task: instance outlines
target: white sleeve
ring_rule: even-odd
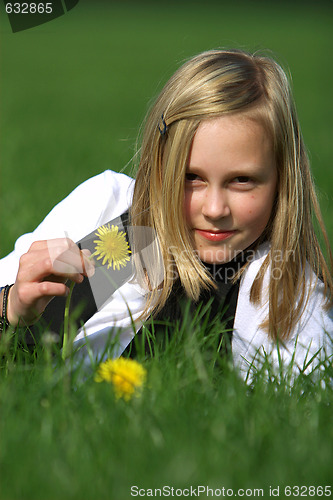
[[[126,211],[131,204],[134,184],[134,180],[126,175],[108,170],[91,178],[81,184],[62,201],[54,207],[41,223],[33,232],[22,235],[16,242],[14,250],[7,256],[0,260],[0,286],[13,283],[16,278],[20,257],[28,250],[34,241],[63,237],[68,237],[75,241],[79,240],[101,225],[117,217]]]
[[[333,309],[326,311],[324,307],[325,299],[324,286],[321,282],[317,282],[310,297],[305,310],[292,333],[290,339],[278,346],[260,326],[268,314],[268,301],[261,305],[254,305],[249,301],[251,287],[254,279],[267,253],[267,248],[262,255],[248,267],[242,278],[237,304],[232,341],[232,348],[234,364],[238,367],[244,378],[249,377],[248,381],[252,381],[252,375],[256,370],[260,370],[263,363],[268,361],[275,374],[279,373],[281,363],[285,371],[292,367],[292,378],[294,378],[301,372],[308,374],[324,361],[332,360],[333,350]],[[267,273],[263,285],[263,291],[268,288]],[[309,286],[314,283],[315,277],[310,281],[310,271],[307,277]]]

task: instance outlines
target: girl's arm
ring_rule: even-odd
[[[102,224],[118,216],[127,210],[131,203],[132,193],[134,181],[126,175],[107,170],[81,184],[68,196],[55,207],[38,227],[33,232],[21,236],[16,242],[14,251],[7,256],[0,260],[0,286],[15,283],[9,291],[7,315],[12,324],[16,325],[21,317],[21,322],[32,323],[44,309],[54,295],[67,295],[68,287],[64,284],[69,279],[80,282],[85,272],[82,266],[82,256],[78,255],[79,250],[73,242],[79,240]],[[59,268],[59,255],[68,260],[73,267],[70,271]],[[3,291],[0,292],[0,316],[2,315]],[[69,251],[69,246],[77,249],[77,252]]]
[[[19,260],[23,254],[27,253],[33,242],[59,238],[69,238],[74,241],[78,241],[101,225],[115,218],[126,211],[131,204],[134,181],[126,175],[108,170],[87,180],[81,184],[57,205],[53,209],[33,232],[25,234],[16,241],[14,250],[8,255],[0,260],[0,286],[14,283],[19,267]]]

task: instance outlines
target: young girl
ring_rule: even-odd
[[[88,341],[96,352],[102,350],[113,326],[117,327],[119,356],[133,339],[132,319],[138,330],[146,318],[174,320],[181,316],[180,298],[189,298],[194,306],[212,299],[212,315],[220,315],[232,332],[231,345],[234,362],[245,376],[249,369],[260,365],[260,355],[269,355],[272,365],[293,363],[295,373],[313,370],[324,357],[332,354],[333,317],[332,300],[332,278],[316,237],[312,220],[316,217],[331,255],[287,78],[280,66],[270,58],[235,50],[213,50],[199,55],[185,63],[167,83],[147,117],[143,134],[139,165],[135,183],[127,176],[108,171],[85,182],[56,207],[33,233],[23,236],[17,241],[14,252],[0,262],[0,278],[3,284],[16,282],[11,288],[6,287],[1,294],[3,324],[33,324],[43,311],[53,330],[61,314],[54,296],[61,297],[68,293],[67,278],[76,282],[73,295],[74,303],[87,300],[75,344]],[[88,248],[96,260],[112,270],[112,291],[92,267],[88,253],[78,248]],[[118,260],[107,243],[118,243]],[[130,257],[136,272],[125,272]],[[129,239],[131,251],[124,239],[125,233]]]

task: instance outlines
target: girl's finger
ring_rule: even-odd
[[[95,266],[94,261],[91,257],[91,253],[88,249],[85,249],[81,250],[81,263],[83,270],[83,274],[85,274],[89,278],[93,276],[95,272]]]
[[[94,264],[88,257],[92,254],[87,250],[81,251],[77,245],[71,242],[71,243],[65,251],[62,251],[62,246],[52,246],[49,250],[54,270],[54,274],[60,274],[75,280],[76,281],[77,274],[83,274],[90,277],[94,274]]]
[[[38,283],[26,283],[20,284],[16,283],[11,289],[9,294],[8,303],[7,314],[9,322],[13,325],[19,324],[20,319],[27,323],[29,323],[42,313],[47,305],[54,296],[67,296],[69,292],[68,288],[64,283],[48,282],[45,282]]]

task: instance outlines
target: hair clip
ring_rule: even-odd
[[[162,137],[164,137],[166,135],[168,128],[167,124],[166,123],[164,118],[164,114],[162,114],[161,117],[163,128],[162,130],[159,123],[158,125],[158,129]]]

